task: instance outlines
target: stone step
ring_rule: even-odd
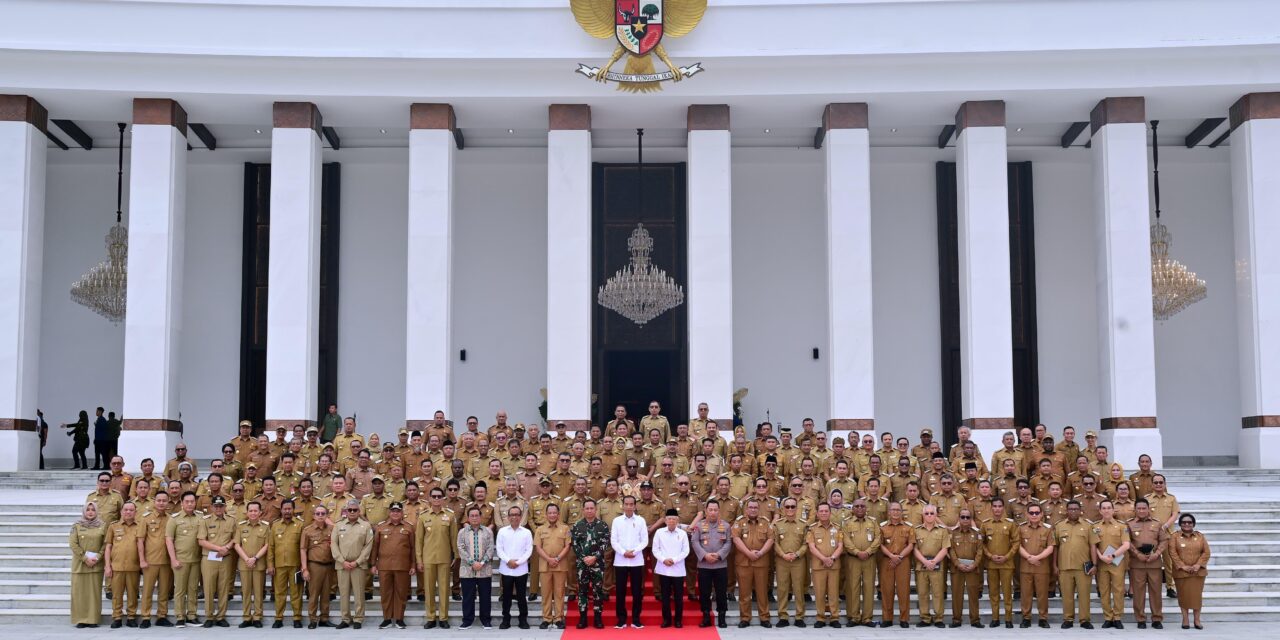
[[[1273,592],[1280,593],[1280,575],[1260,578],[1218,578],[1213,576],[1218,572],[1216,571],[1206,578],[1205,592],[1234,591]]]

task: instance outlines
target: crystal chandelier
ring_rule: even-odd
[[[119,137],[116,223],[105,236],[107,259],[92,268],[71,285],[71,297],[75,302],[84,306],[115,323],[119,323],[125,318],[126,308],[128,234],[121,222],[123,151],[125,123],[118,123]]]
[[[650,257],[654,246],[653,239],[642,224],[637,224],[627,243],[630,259],[629,264],[620,269],[600,287],[597,298],[599,304],[642,326],[654,318],[683,303],[684,297],[682,288],[662,269],[652,264]],[[642,183],[643,151],[642,143],[643,129],[637,129],[638,145],[637,178],[637,209],[643,213],[642,203],[643,189]]]
[[[1159,186],[1157,130],[1158,120],[1152,120],[1155,223],[1150,227],[1153,311],[1156,321],[1165,321],[1189,306],[1205,298],[1207,294],[1205,281],[1179,262],[1168,255],[1172,237],[1167,228],[1160,220],[1160,195]]]

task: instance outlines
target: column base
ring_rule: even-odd
[[[1120,463],[1124,468],[1127,475],[1138,469],[1138,458],[1143,454],[1150,455],[1154,469],[1163,469],[1163,456],[1162,437],[1158,428],[1130,428],[1115,426],[1134,419],[1102,419],[1099,443],[1108,447],[1109,459]]]
[[[1253,416],[1244,419],[1245,428],[1241,429],[1239,437],[1239,465],[1244,468],[1280,468],[1280,426],[1276,426],[1280,420],[1280,416]]]
[[[858,449],[858,442],[849,442],[850,433],[856,431],[859,439],[866,434],[876,436],[874,419],[833,418],[826,420],[827,440],[827,445],[829,449],[834,438],[838,436],[845,440],[847,449]],[[876,443],[877,450],[881,446],[877,438]]]
[[[151,458],[156,464],[156,469],[163,469],[165,461],[173,457],[175,445],[183,438],[181,432],[170,430],[130,430],[126,427],[121,433],[118,444],[118,454],[123,458],[126,471],[137,471],[143,458]],[[125,421],[127,425],[134,421]]]
[[[21,471],[39,469],[39,440],[37,432],[19,429],[0,430],[0,471]]]

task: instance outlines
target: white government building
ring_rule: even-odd
[[[37,408],[51,425],[47,457],[68,459],[72,441],[57,426],[100,404],[126,417],[120,448],[128,460],[169,457],[180,437],[198,458],[214,457],[242,417],[267,426],[315,421],[330,401],[385,438],[442,410],[457,423],[475,413],[485,429],[500,408],[515,422],[536,423],[546,388],[546,418],[581,429],[623,403],[637,417],[656,398],[675,421],[690,418],[701,401],[726,424],[738,389],[745,423],[817,424],[915,437],[924,426],[950,441],[960,423],[972,425],[986,455],[1013,425],[1096,430],[1128,469],[1146,452],[1161,466],[1174,462],[1280,468],[1280,89],[1280,4],[1271,0],[1025,0],[711,0],[697,29],[662,44],[678,67],[700,63],[702,72],[639,95],[576,72],[605,63],[616,43],[587,34],[563,0],[6,0],[0,27],[0,471],[35,467]],[[640,222],[653,234],[653,261],[683,289],[683,302],[642,327],[597,304],[597,289],[628,260],[626,240]],[[71,284],[108,256],[102,239],[115,222],[118,123],[124,123],[123,225],[127,230],[127,316],[116,324],[71,300]],[[1206,283],[1208,296],[1162,322],[1153,316],[1151,227],[1155,210],[1151,121],[1158,121],[1161,219],[1173,236],[1170,254]],[[645,128],[644,183],[638,183],[636,128]]]

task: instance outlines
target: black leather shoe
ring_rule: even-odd
[[[820,629],[825,628],[826,624],[826,622],[822,620],[816,620],[814,624],[814,628],[816,629]]]
[[[1031,620],[1028,618],[1024,618],[1019,625],[1020,628],[1029,628],[1031,625]]]
[[[1092,629],[1094,628],[1090,621],[1085,621],[1080,623],[1080,627],[1084,629]]]
[[[263,624],[261,620],[255,620],[253,624],[254,628],[263,628]]]
[[[77,623],[74,628],[81,629],[88,628],[89,626],[88,624],[84,623]],[[79,469],[79,467],[75,467],[75,469]]]
[[[931,623],[926,622],[922,620],[916,624],[917,628],[922,628],[931,626]]]
[[[760,622],[760,626],[766,628],[772,628],[773,624],[768,620],[763,620]]]
[[[1011,620],[1005,622],[1005,628],[1008,629],[1012,629],[1014,626]]]
[[[539,629],[544,630],[548,629],[550,627],[550,623],[546,621],[544,621],[539,625]]]
[[[173,623],[166,618],[160,618],[154,622],[154,626],[159,627],[173,628]]]
[[[701,628],[707,628],[712,626],[712,621],[709,615],[704,615],[701,621],[698,626]]]
[[[137,626],[141,629],[147,629],[151,627],[151,622],[149,619],[145,619]]]
[[[910,628],[910,623],[904,620],[899,623],[900,628],[904,628],[905,629]]]
[[[391,619],[385,619],[379,624],[378,629],[386,629],[394,624]]]
[[[746,628],[750,627],[750,622],[745,620],[739,622],[738,627],[741,628]]]
[[[604,626],[601,612],[595,612],[594,614],[593,627],[596,629],[604,629]]]
[[[125,621],[125,626],[131,628],[138,628],[138,622],[136,618],[132,618]]]
[[[984,628],[984,625],[981,624],[981,622],[972,622],[971,621],[970,626],[976,628]]]
[[[1047,629],[1050,628],[1050,623],[1046,620],[1043,619],[1039,621],[1039,627]]]
[[[123,624],[121,620],[113,620],[113,621],[110,626],[111,629],[117,629],[122,628]]]
[[[954,622],[950,623],[949,628],[957,628],[961,627],[961,623],[957,621],[952,621]]]
[[[220,619],[214,622],[215,626],[222,628],[229,628],[229,623],[224,619]]]
[[[337,630],[343,630],[348,628],[352,625],[345,621],[341,621],[336,627]]]
[[[828,621],[827,626],[831,628],[837,628],[835,629],[841,628],[841,623],[837,620],[833,620],[829,622]]]
[[[580,611],[579,616],[579,621],[576,626],[577,629],[586,629],[588,626],[588,620],[587,615],[585,611]]]
[[[717,627],[720,628],[728,628],[727,621],[726,622],[724,615],[718,616]]]
[[[1114,621],[1112,627],[1112,628],[1117,629],[1122,629],[1125,627],[1124,626],[1122,621]]]
[[[213,628],[215,625],[213,620],[206,620],[201,627],[206,629]]]
[[[525,620],[519,620],[517,626],[520,629],[529,629],[530,627],[529,623]]]
[[[1061,625],[1062,630],[1063,629],[1068,629],[1073,628],[1074,624],[1073,622],[1069,621],[1064,621]]]
[[[360,622],[353,622],[352,624],[352,628],[358,630],[362,628],[362,623]]]
[[[238,626],[239,629],[248,628],[252,627],[252,622],[247,620],[246,620],[241,622]]]
[[[449,624],[448,620],[441,620],[437,622],[440,629],[446,629],[450,628],[450,624]]]
[[[683,624],[682,620],[677,619],[674,623],[674,627],[677,628],[683,628]]]
[[[313,621],[311,621],[307,626],[308,630],[313,630],[317,628],[317,622]]]
[[[892,626],[892,621],[888,620],[882,620],[879,624],[880,629],[881,628],[887,628]]]
[[[564,620],[560,620],[556,622],[555,627],[556,629],[561,630],[565,629],[565,624]]]
[[[1163,625],[1161,621],[1156,621],[1151,624],[1151,625],[1153,629],[1163,629]]]
[[[1176,598],[1177,596],[1176,591],[1172,588],[1167,588],[1166,591],[1166,597],[1171,598]]]
[[[500,623],[498,627],[500,630],[504,630],[508,629],[512,626],[511,625],[509,621],[504,620],[504,621]]]
[[[989,625],[990,628],[995,628],[999,626],[1000,624],[999,620],[995,619],[992,619]]]
[[[672,622],[668,620],[669,621],[664,621],[660,624],[660,628],[664,628],[663,629],[672,627]]]
[[[807,627],[805,621],[801,618],[799,618],[795,620],[794,625],[795,626],[799,628],[803,628]]]
[[[283,628],[283,622],[279,620],[275,620],[270,628],[277,629]]]
[[[319,620],[318,626],[321,628],[331,628],[336,627],[330,621],[326,619]]]
[[[437,627],[437,622],[434,620],[427,620],[424,625],[424,629],[428,630],[433,629]]]
[[[785,628],[790,626],[790,621],[784,618],[779,620],[777,624],[777,628]]]
[[[294,620],[293,623],[293,628],[298,629],[299,629],[303,628],[303,624],[301,620]]]

